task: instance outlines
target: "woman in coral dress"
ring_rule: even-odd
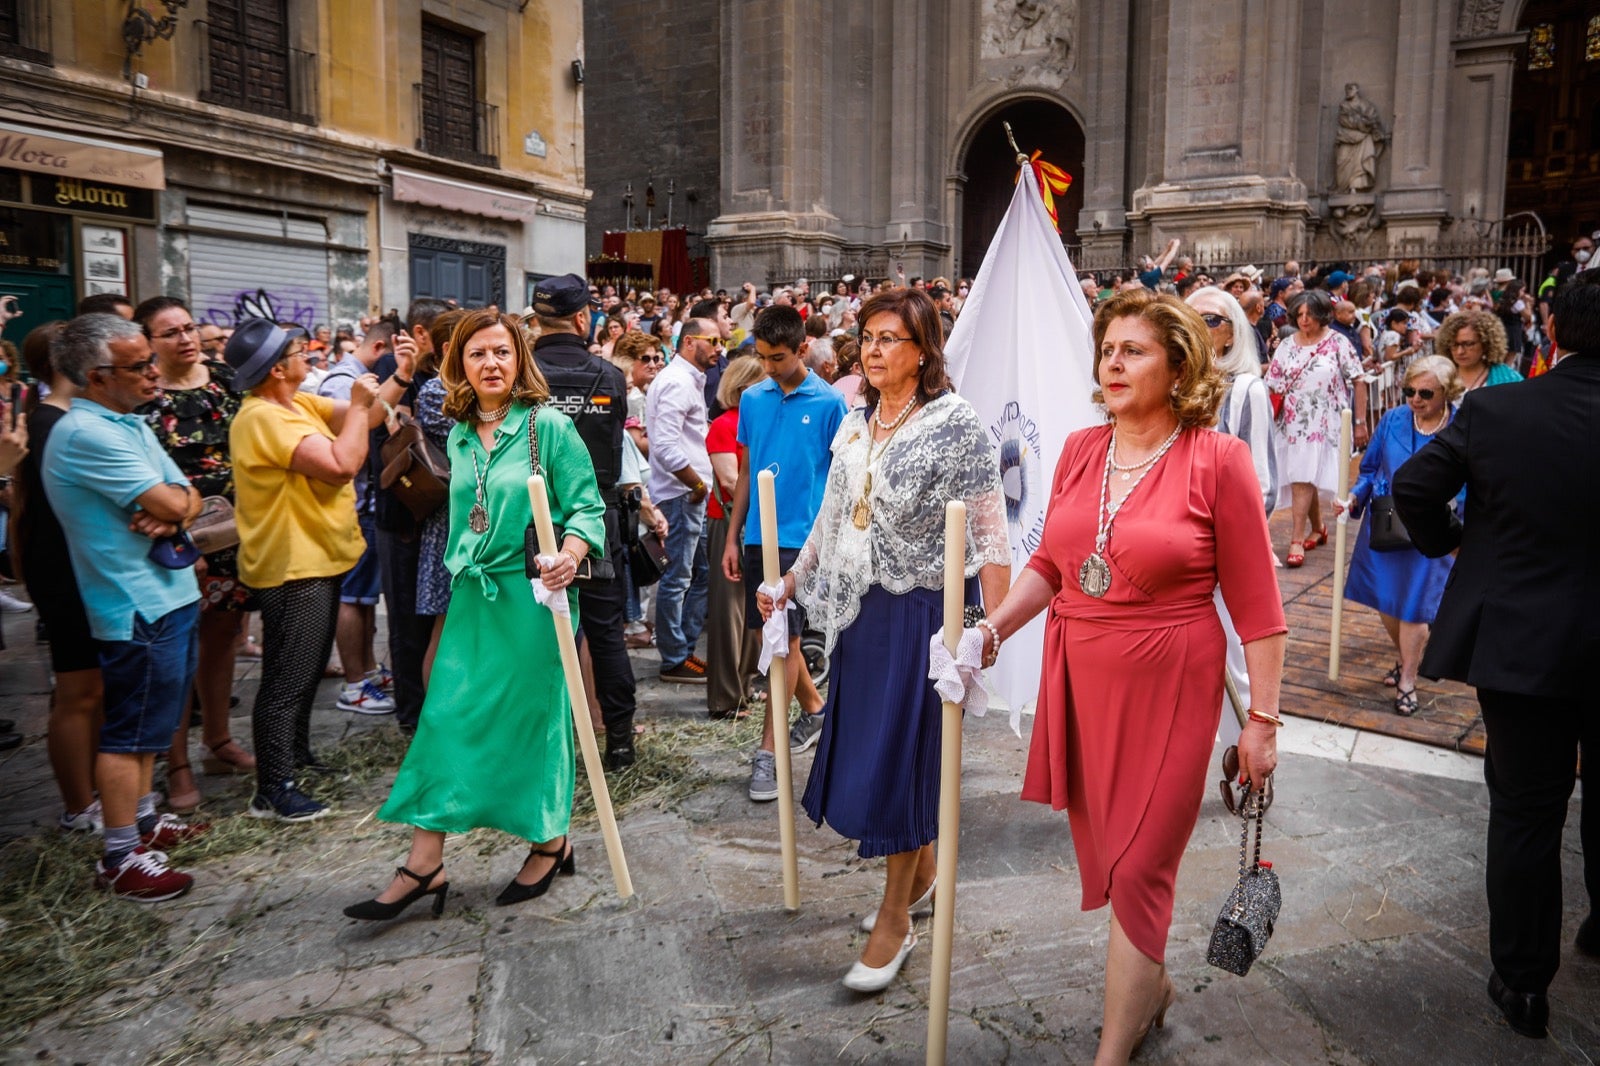
[[[1218,584],[1245,649],[1253,706],[1238,744],[1242,776],[1258,786],[1275,767],[1278,700],[1286,630],[1258,482],[1247,444],[1210,429],[1225,388],[1212,360],[1208,330],[1196,311],[1171,297],[1135,290],[1110,299],[1095,316],[1096,378],[1112,423],[1070,435],[1056,470],[1042,544],[991,620],[1002,640],[1049,606],[1039,701],[1022,797],[1068,811],[1086,910],[1112,903],[1103,1025],[1097,1063],[1124,1062],[1174,999],[1163,961],[1179,862],[1196,821],[1221,708],[1225,641],[1211,595]]]

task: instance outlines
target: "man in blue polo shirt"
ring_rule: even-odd
[[[743,529],[743,552],[737,539],[730,536],[722,561],[725,576],[746,586],[746,627],[760,629],[763,620],[756,604],[756,590],[763,578],[760,507],[751,508],[751,472],[772,469],[776,475],[776,485],[780,571],[788,571],[806,540],[821,504],[832,456],[831,443],[848,409],[841,395],[807,367],[804,357],[808,347],[803,319],[793,306],[775,305],[758,313],[753,329],[756,352],[769,378],[747,389],[739,405],[737,440],[744,449],[729,517],[730,530]],[[804,712],[790,733],[790,751],[800,753],[815,744],[821,732],[823,701],[811,681],[799,649],[805,615],[798,605],[789,612],[788,686]],[[758,802],[776,799],[779,793],[774,753],[775,722],[780,715],[787,726],[787,707],[774,714],[770,693],[761,744],[753,759],[749,796]]]
[[[197,516],[202,500],[134,409],[157,396],[157,373],[143,328],[114,314],[88,314],[68,322],[52,350],[52,366],[81,389],[51,434],[40,464],[45,492],[69,537],[67,545],[98,654],[104,684],[104,717],[94,772],[104,819],[104,856],[97,866],[97,885],[124,899],[152,903],[180,896],[192,886],[193,877],[168,867],[165,849],[205,831],[204,825],[185,825],[171,815],[157,815],[151,788],[155,754],[169,749],[196,666],[200,590],[191,563],[154,549]]]

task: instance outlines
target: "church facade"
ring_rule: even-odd
[[[1063,236],[1085,266],[1118,265],[1179,235],[1202,262],[1226,262],[1259,250],[1422,245],[1494,226],[1505,217],[1513,81],[1528,46],[1523,9],[1543,0],[1205,0],[777,0],[759,5],[707,0],[673,4],[672,47],[651,49],[629,39],[651,3],[591,4],[586,34],[592,74],[588,113],[591,248],[599,230],[628,224],[610,183],[621,177],[637,190],[673,182],[681,221],[700,234],[718,284],[834,277],[848,266],[879,273],[902,263],[908,275],[973,274],[1011,194],[1016,168],[1007,125],[1023,153],[1039,152],[1074,178],[1060,211]],[[626,79],[632,109],[648,109],[658,91],[669,119],[652,131],[612,127],[601,79]],[[694,78],[672,88],[664,74],[677,59],[694,66]]]

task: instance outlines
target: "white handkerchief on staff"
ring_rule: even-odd
[[[570,606],[566,590],[549,590],[540,577],[534,577],[530,582],[536,601],[561,617],[570,617]],[[538,555],[536,560],[541,572],[555,565],[558,560],[555,555]]]
[[[935,690],[943,701],[960,704],[964,710],[977,716],[985,715],[988,704],[988,694],[985,688],[982,666],[983,633],[974,627],[963,630],[954,656],[945,646],[942,632],[936,632],[930,642],[930,666],[928,676],[934,683]]]
[[[774,657],[787,655],[789,644],[787,612],[796,609],[792,598],[784,603],[783,609],[774,611],[762,626],[762,644],[757,668],[763,674],[767,672]],[[785,595],[781,581],[776,584],[762,584],[758,586],[758,592],[766,595],[776,602]]]

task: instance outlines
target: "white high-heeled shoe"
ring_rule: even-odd
[[[846,974],[842,982],[847,988],[858,992],[869,993],[881,991],[889,985],[900,971],[905,960],[918,942],[914,932],[908,932],[906,938],[896,956],[887,964],[881,967],[874,968],[857,961]]]
[[[936,877],[929,885],[924,894],[911,904],[909,912],[913,918],[931,913],[932,909],[931,904],[937,881]],[[862,918],[859,928],[862,932],[871,933],[875,927],[878,911],[873,911]]]

